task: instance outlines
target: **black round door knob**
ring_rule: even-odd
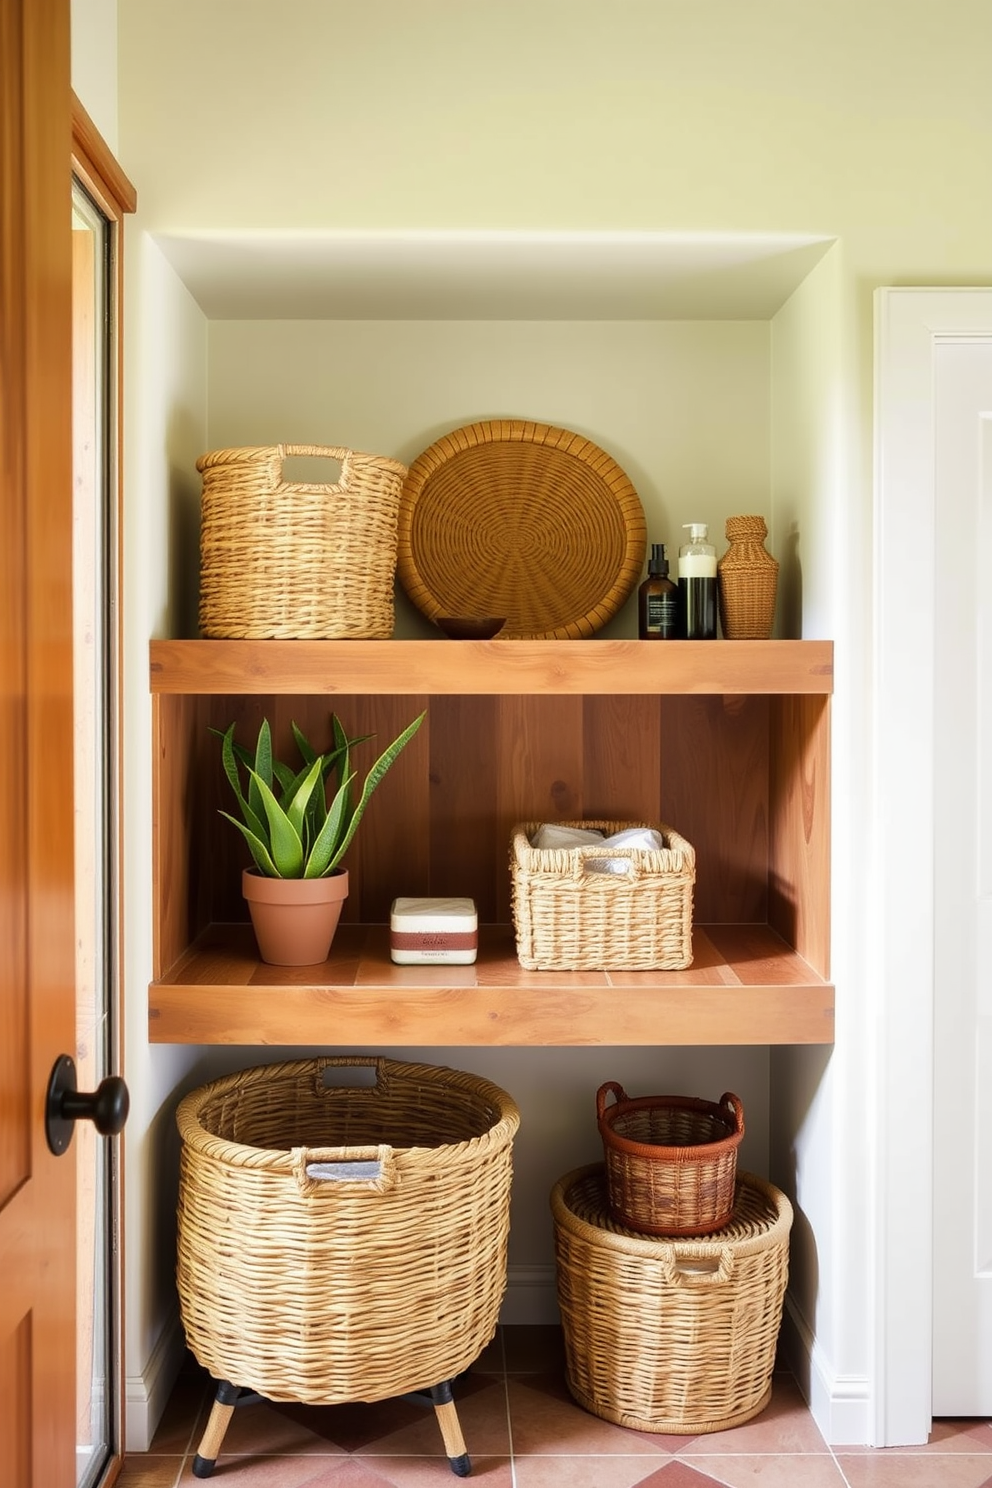
[[[76,1072],[74,1060],[68,1055],[62,1055],[56,1061],[51,1073],[46,1100],[46,1136],[50,1150],[56,1155],[62,1155],[69,1146],[75,1122],[80,1119],[91,1120],[99,1133],[109,1136],[118,1134],[124,1127],[129,1111],[129,1092],[123,1079],[118,1076],[109,1076],[92,1092],[81,1092],[76,1089]]]

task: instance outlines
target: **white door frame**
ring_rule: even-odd
[[[934,807],[934,595],[926,576],[936,528],[933,420],[933,351],[935,340],[992,336],[992,289],[881,289],[875,296],[874,688],[875,710],[872,757],[875,928],[873,936],[873,983],[877,990],[876,1130],[878,1174],[874,1212],[876,1312],[873,1367],[876,1445],[924,1442],[931,1425],[933,1221],[934,888],[932,866]]]

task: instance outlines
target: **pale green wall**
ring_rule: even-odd
[[[440,434],[473,420],[500,416],[531,418],[573,429],[604,447],[630,476],[644,507],[650,541],[667,542],[674,575],[682,522],[706,519],[722,554],[725,516],[742,511],[770,512],[770,334],[768,322],[442,322],[214,321],[209,326],[209,438],[211,446],[290,442],[342,445],[385,453],[408,464]],[[399,594],[397,606],[397,634],[435,633]],[[614,619],[606,633],[636,637],[636,595]]]

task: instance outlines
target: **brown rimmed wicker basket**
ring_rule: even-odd
[[[651,827],[660,833],[666,846],[661,850],[620,848],[604,849],[597,844],[567,849],[536,849],[530,844],[540,822],[517,823],[511,834],[512,910],[520,965],[532,970],[684,969],[692,963],[692,907],[696,857],[692,846],[671,827],[661,823],[588,820],[556,823],[561,826],[601,829],[607,836],[634,827]],[[626,872],[593,872],[588,861],[604,858],[627,860]]]
[[[557,1288],[565,1344],[567,1385],[579,1405],[614,1424],[655,1433],[696,1434],[728,1429],[751,1419],[768,1405],[787,1278],[792,1207],[785,1195],[755,1175],[739,1173],[733,1218],[718,1234],[702,1239],[667,1240],[638,1235],[616,1224],[609,1212],[603,1165],[597,1164],[569,1172],[552,1190]]]
[[[470,1365],[493,1336],[505,1287],[512,1141],[519,1123],[518,1109],[507,1093],[480,1077],[437,1066],[355,1056],[318,1058],[256,1067],[220,1079],[184,1097],[177,1111],[181,1149],[177,1277],[181,1314],[190,1350],[212,1375],[276,1400],[326,1404],[384,1399],[448,1380]],[[335,1070],[363,1065],[376,1081],[366,1088],[335,1082]]]
[[[728,1223],[734,1210],[737,1152],[745,1130],[742,1102],[729,1091],[716,1103],[688,1096],[652,1096],[630,1099],[618,1082],[606,1082],[599,1088],[596,1099],[598,1128],[603,1141],[609,1206],[616,1221],[636,1231],[661,1236],[699,1236],[718,1230]]]
[[[199,457],[196,468],[202,474],[199,625],[204,638],[283,639],[391,638],[394,622],[394,584],[399,496],[407,467],[388,458],[338,447],[284,444],[217,450]],[[341,461],[337,483],[292,482],[282,479],[283,461],[290,456],[316,456]]]

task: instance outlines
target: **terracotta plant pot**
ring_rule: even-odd
[[[348,872],[341,871],[323,878],[309,879],[282,879],[263,876],[253,869],[244,869],[242,878],[243,894],[247,901],[261,957],[268,964],[288,966],[316,965],[326,960],[336,931],[343,903],[348,894]]]

